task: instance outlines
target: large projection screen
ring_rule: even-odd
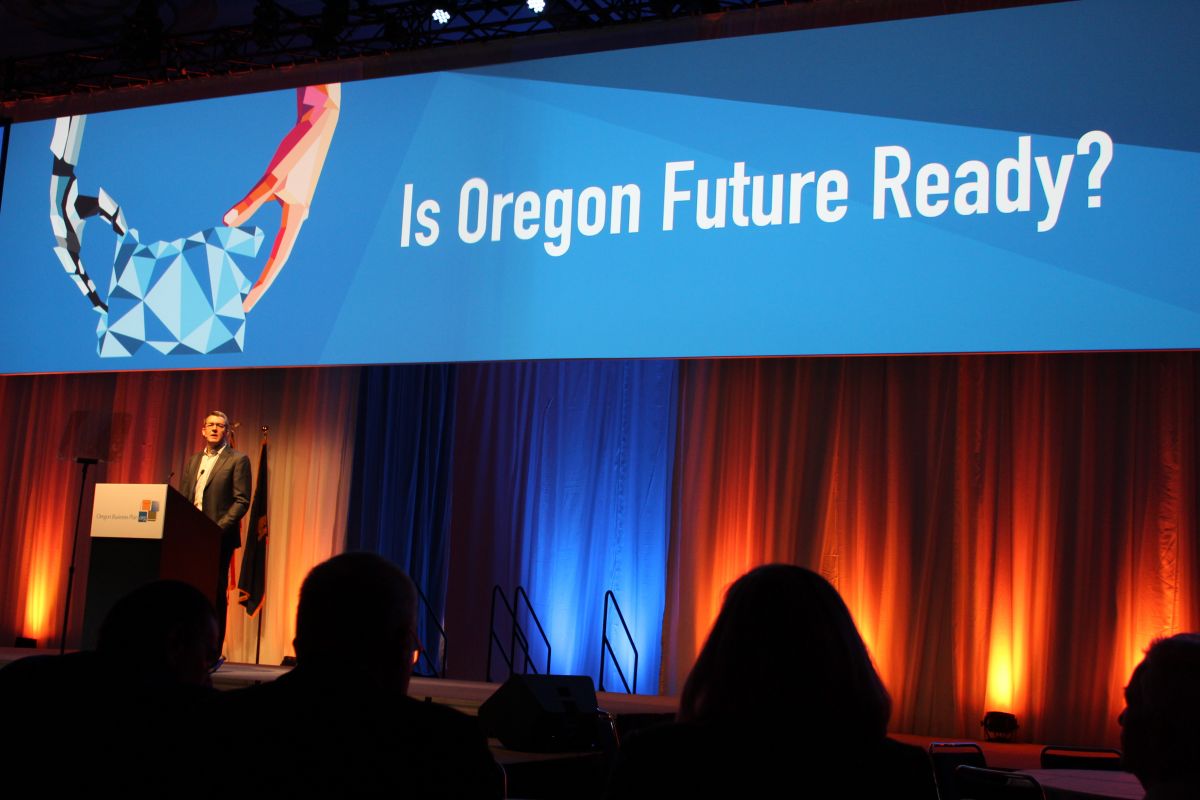
[[[1198,102],[1200,3],[1083,1],[646,48],[355,82],[13,125],[0,221],[0,249],[7,289],[0,370],[5,373],[568,358],[614,358],[1197,348],[1200,344],[1200,106]]]

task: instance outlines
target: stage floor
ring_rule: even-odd
[[[500,687],[500,683],[415,677],[410,681],[409,695],[451,706],[473,715],[478,707]],[[674,714],[678,707],[678,698],[667,696],[636,695],[608,692],[597,692],[598,705],[603,709],[618,716],[624,714]],[[288,671],[287,667],[232,663],[226,663],[213,677],[216,688],[223,690],[239,688],[272,680]]]
[[[499,683],[413,677],[408,694],[414,697],[445,704],[472,715],[476,713],[478,706],[499,688]],[[1035,769],[1039,767],[1041,744],[988,742],[968,739],[899,733],[891,733],[892,738],[925,748],[933,741],[976,741],[982,746],[988,766],[1011,769]],[[599,707],[617,716],[635,714],[674,714],[678,707],[678,696],[631,695],[611,692],[599,692],[597,696]],[[225,663],[214,676],[214,684],[220,691],[241,688],[273,680],[288,671],[289,667],[233,663]],[[38,649],[0,648],[0,667],[10,662],[30,655],[55,654],[57,650]]]

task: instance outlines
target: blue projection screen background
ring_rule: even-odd
[[[1196,102],[1200,3],[1082,0],[1034,7],[646,48],[278,92],[13,125],[0,226],[0,246],[8,288],[0,372],[24,372],[533,359],[1191,348],[1199,347],[1200,107]]]

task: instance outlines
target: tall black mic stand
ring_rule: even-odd
[[[81,479],[71,557],[69,567],[63,618],[60,639],[60,655],[65,654],[65,650],[73,585],[81,523],[82,509],[86,484],[86,478],[89,467],[98,463],[99,459],[87,457],[76,457],[75,462],[81,465]]]

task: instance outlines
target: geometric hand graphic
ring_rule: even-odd
[[[233,256],[255,257],[264,239],[261,229],[219,226],[170,242],[141,243],[134,228],[119,238],[108,298],[108,312],[102,316],[97,332],[99,354],[103,357],[132,355],[144,342],[165,354],[231,353],[243,351],[246,320],[242,305],[251,285]]]
[[[102,357],[130,356],[146,343],[163,354],[195,354],[243,351],[246,323],[243,304],[251,285],[236,259],[254,259],[264,239],[260,228],[216,226],[173,241],[141,242],[138,231],[129,227],[118,203],[101,188],[95,197],[79,195],[76,173],[86,116],[58,118],[50,148],[55,155],[50,188],[50,219],[57,243],[54,249],[60,263],[99,314],[97,350]],[[107,220],[117,239],[107,297],[103,299],[83,263],[81,253],[86,220],[95,215]]]
[[[340,115],[341,97],[341,84],[331,83],[297,88],[297,110],[295,124],[284,136],[261,178],[252,186],[248,193],[225,214],[222,221],[229,226],[246,224],[266,201],[275,201],[282,209],[281,223],[266,263],[245,300],[244,308],[248,313],[269,289],[288,261],[301,229],[309,215],[311,205]]]

